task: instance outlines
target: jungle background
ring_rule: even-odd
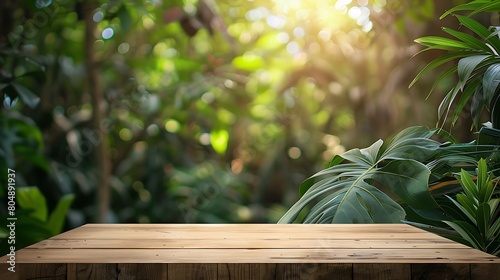
[[[275,223],[297,199],[299,183],[323,167],[334,155],[355,147],[366,147],[378,139],[386,139],[409,125],[436,126],[437,107],[444,94],[439,87],[427,98],[436,76],[427,75],[411,88],[407,87],[420,69],[439,54],[430,52],[413,57],[421,48],[414,41],[417,37],[441,34],[441,26],[458,26],[452,16],[439,21],[439,16],[450,7],[467,1],[393,0],[119,0],[106,1],[48,0],[1,0],[0,6],[0,144],[1,217],[4,222],[8,214],[8,169],[15,170],[17,233],[30,236],[17,238],[22,246],[85,223]],[[466,110],[454,127],[444,124],[460,142],[473,140],[470,118]],[[494,19],[477,17],[487,25]],[[452,77],[443,84],[455,82]]]

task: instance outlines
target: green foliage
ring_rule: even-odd
[[[7,108],[13,107],[19,98],[27,105],[31,108],[35,108],[40,103],[40,97],[35,94],[27,85],[31,87],[44,80],[44,67],[36,61],[25,55],[15,50],[2,50],[0,47],[0,69],[5,70],[0,72],[0,93],[4,93],[2,97],[4,100],[3,105]]]
[[[45,158],[43,157],[42,152],[44,145],[41,132],[36,126],[33,120],[15,111],[0,111],[0,137],[3,141],[0,141],[0,168],[6,170],[15,166],[18,159],[44,170],[48,170],[49,166]],[[6,172],[0,176],[0,184],[1,188],[0,197],[3,197],[6,191],[7,181]],[[18,174],[22,178],[22,174]]]
[[[311,203],[315,203],[303,223],[399,223],[405,218],[405,213],[398,203],[384,193],[380,188],[384,188],[394,193],[412,208],[419,209],[435,208],[437,205],[430,193],[428,187],[428,183],[431,173],[431,168],[425,165],[426,162],[438,166],[437,161],[443,160],[435,157],[442,152],[440,143],[429,138],[437,132],[423,127],[412,127],[400,132],[384,149],[382,140],[378,141],[368,148],[364,149],[354,149],[334,158],[330,167],[316,174],[302,184],[300,192],[302,196],[298,202],[282,217],[280,223],[289,223],[294,221],[302,209]],[[465,159],[460,156],[454,157],[446,153],[447,164],[459,162]]]
[[[249,194],[238,176],[219,169],[217,165],[212,162],[206,162],[190,169],[182,169],[176,170],[172,174],[170,185],[171,187],[170,193],[177,207],[178,221],[188,223],[224,223],[249,222],[254,218],[247,206],[248,202]]]
[[[71,205],[74,199],[74,195],[65,195],[58,201],[55,207],[50,213],[47,205],[45,196],[40,191],[37,187],[17,187],[16,192],[17,205],[15,211],[15,246],[17,250],[58,234],[62,231],[65,219]],[[9,252],[9,243],[7,241],[9,234],[9,229],[4,227],[0,231],[0,238],[1,249],[0,254],[4,255]],[[8,219],[2,215],[4,221]]]
[[[407,80],[418,65],[407,63],[414,33],[433,29],[432,14],[449,4],[427,0],[415,6],[415,1],[343,1],[320,0],[309,3],[305,1],[207,1],[160,1],[138,0],[90,1],[0,1],[0,10],[9,10],[2,22],[10,21],[6,28],[0,28],[0,98],[5,106],[0,111],[1,134],[0,163],[5,168],[16,168],[21,185],[37,185],[50,207],[66,194],[76,195],[65,230],[94,220],[101,171],[94,156],[100,143],[107,143],[109,164],[110,208],[106,217],[107,222],[274,222],[297,197],[294,187],[333,156],[355,146],[364,146],[416,122],[433,123],[427,105],[413,97],[425,84],[414,86],[407,95]],[[401,218],[401,208],[371,187],[368,193],[358,188],[352,189],[357,203],[368,208],[372,192],[389,204],[380,206],[397,209]],[[92,116],[96,103],[103,107],[103,119],[96,125]],[[382,171],[402,167],[385,159],[378,163]],[[93,18],[92,38],[87,39],[85,16]],[[98,83],[89,84],[88,66],[98,72]],[[385,180],[375,173],[367,176],[367,185],[379,187],[370,180]],[[103,98],[94,103],[92,86],[103,92]],[[377,147],[382,154],[386,147]]]
[[[328,168],[324,169],[302,183],[300,190],[301,197],[281,219],[279,223],[290,223],[295,221],[305,223],[399,223],[406,219],[410,221],[421,221],[427,224],[441,226],[439,221],[453,214],[453,210],[449,210],[449,205],[443,203],[441,198],[456,191],[455,185],[446,183],[453,179],[450,175],[460,170],[465,165],[472,167],[481,155],[495,155],[494,147],[490,146],[481,147],[471,144],[440,143],[430,138],[443,131],[436,129],[430,130],[424,127],[411,127],[399,132],[385,148],[381,139],[367,149],[354,149],[335,157]],[[303,209],[308,209],[304,219],[296,220]]]
[[[473,11],[467,16],[455,15],[461,25],[479,38],[479,39],[463,31],[459,31],[448,28],[442,30],[455,38],[453,39],[437,36],[429,36],[420,38],[414,41],[426,47],[420,53],[432,50],[444,50],[448,52],[433,60],[418,73],[410,85],[410,87],[426,73],[455,59],[459,59],[458,65],[451,66],[437,78],[431,92],[447,77],[455,72],[458,76],[458,82],[449,91],[440,104],[437,115],[443,124],[452,109],[452,105],[456,104],[450,121],[454,125],[467,104],[471,102],[471,116],[476,129],[480,130],[482,113],[485,106],[490,112],[490,118],[494,129],[499,127],[500,113],[497,108],[498,94],[498,87],[500,75],[500,40],[497,29],[493,27],[489,29],[470,17],[483,11],[494,12],[500,12],[500,5],[495,1],[478,0],[449,9],[441,18],[458,11]]]
[[[34,187],[22,187],[17,189],[17,201],[22,212],[27,214],[31,218],[45,224],[46,229],[54,235],[58,234],[62,229],[63,223],[70,206],[74,199],[74,195],[67,195],[62,197],[58,202],[49,216],[49,212],[45,198],[38,188]],[[19,219],[24,219],[24,217],[20,217]]]
[[[492,197],[499,181],[493,180],[493,174],[488,172],[485,160],[481,159],[478,164],[476,183],[469,173],[464,170],[462,170],[458,179],[464,192],[457,194],[455,199],[448,197],[459,210],[468,219],[460,219],[444,222],[459,233],[461,238],[456,237],[455,240],[494,255],[500,256],[500,198]]]
[[[381,139],[366,149],[354,149],[334,157],[329,167],[303,182],[300,188],[301,197],[279,221],[287,224],[296,221],[307,223],[351,223],[404,222],[443,234],[448,237],[487,252],[498,255],[500,251],[500,224],[499,195],[493,173],[488,173],[487,161],[492,170],[498,171],[498,126],[499,112],[497,107],[500,57],[500,38],[495,28],[488,29],[469,16],[484,11],[500,11],[499,1],[476,1],[450,9],[444,16],[457,11],[472,10],[468,17],[456,15],[457,20],[480,39],[465,32],[444,28],[444,32],[454,38],[431,36],[420,38],[415,41],[427,47],[419,53],[435,50],[448,51],[430,62],[417,74],[410,87],[425,74],[458,58],[458,65],[452,65],[434,81],[431,92],[439,86],[452,74],[457,73],[458,81],[443,99],[438,109],[439,118],[446,118],[455,104],[451,123],[455,124],[466,105],[472,99],[471,111],[474,124],[478,128],[483,106],[490,110],[493,128],[482,128],[478,143],[473,142],[464,144],[457,143],[440,129],[429,130],[423,127],[411,127],[399,132],[385,148]],[[430,138],[440,134],[450,142],[441,143]],[[307,213],[303,219],[298,219],[305,209]],[[471,170],[478,165],[477,171]],[[465,192],[456,194],[461,190]]]

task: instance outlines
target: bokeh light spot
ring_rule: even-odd
[[[289,35],[285,32],[281,32],[277,34],[277,38],[278,42],[279,42],[283,44],[284,44],[288,43],[290,38],[289,39]]]
[[[144,27],[144,28],[149,29],[151,29],[155,24],[153,20],[149,17],[145,15],[142,18],[142,23]]]
[[[199,138],[199,142],[203,145],[210,145],[211,141],[211,138],[209,133],[202,133]]]
[[[351,17],[353,19],[358,19],[361,15],[361,11],[359,7],[355,6],[353,7],[351,7],[348,12],[349,17]]]
[[[291,147],[288,151],[288,153],[289,157],[293,159],[297,159],[301,157],[301,152],[300,148],[296,147]]]
[[[132,139],[133,135],[133,134],[130,129],[126,128],[122,128],[119,132],[119,137],[124,141],[128,141]]]
[[[125,43],[121,43],[118,47],[118,52],[121,54],[125,54],[129,51],[130,47],[130,45],[128,43],[124,42]]]
[[[271,28],[280,29],[284,27],[286,23],[286,17],[283,15],[271,15],[267,17],[267,23]]]
[[[289,43],[288,43],[286,48],[287,50],[290,54],[295,54],[299,52],[300,50],[300,48],[297,42],[293,41]]]
[[[297,38],[303,38],[305,34],[305,30],[301,27],[296,27],[293,31],[294,36]]]
[[[101,11],[97,11],[93,16],[93,20],[94,22],[98,22],[102,21],[104,17],[104,13]]]
[[[108,39],[112,38],[114,34],[114,30],[110,27],[107,28],[102,31],[102,38],[106,40],[107,39]]]
[[[205,93],[204,93],[201,98],[201,99],[204,103],[208,104],[212,103],[215,99],[215,96],[213,92],[209,91]]]
[[[148,135],[153,136],[158,134],[159,130],[158,126],[156,124],[152,124],[147,127],[147,131]]]
[[[178,121],[172,119],[168,119],[165,124],[165,128],[168,132],[173,133],[175,133],[179,131],[180,127],[180,125]]]

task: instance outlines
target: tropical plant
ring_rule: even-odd
[[[400,132],[385,146],[381,139],[366,149],[354,149],[334,157],[328,167],[303,182],[300,187],[300,198],[281,219],[279,223],[301,222],[306,223],[359,223],[406,222],[444,234],[464,243],[486,251],[498,254],[496,244],[498,237],[497,221],[500,214],[496,209],[500,192],[486,175],[486,162],[479,159],[485,157],[493,173],[498,171],[498,158],[500,115],[500,101],[497,107],[500,78],[500,41],[497,27],[488,29],[470,17],[482,11],[500,11],[500,2],[481,0],[458,6],[446,12],[443,17],[454,12],[467,10],[472,11],[468,16],[456,15],[461,25],[471,30],[479,39],[464,32],[445,28],[443,30],[456,39],[434,36],[422,38],[415,40],[427,47],[422,52],[433,50],[445,50],[449,52],[433,60],[418,73],[410,86],[431,70],[459,58],[458,65],[452,66],[439,76],[432,87],[431,92],[454,73],[458,73],[458,81],[443,99],[438,110],[439,119],[443,125],[455,102],[451,125],[455,124],[467,104],[471,103],[471,113],[475,127],[479,129],[483,106],[490,111],[491,127],[486,126],[481,129],[478,143],[458,143],[440,128],[410,127]],[[449,142],[441,143],[430,138],[439,135]],[[471,176],[478,177],[478,184],[472,183]],[[467,195],[455,194],[463,188]],[[481,196],[476,202],[473,195]],[[479,160],[479,169],[475,170]],[[459,180],[454,177],[460,175]]]
[[[75,196],[70,194],[62,197],[57,203],[54,209],[50,213],[45,197],[37,187],[18,187],[16,190],[16,209],[14,212],[16,220],[15,225],[16,235],[15,244],[15,248],[19,249],[48,238],[60,233],[63,229],[67,214]],[[0,229],[0,253],[5,254],[9,252],[10,243],[6,241],[9,236],[9,228],[4,227]],[[1,216],[6,220],[8,218]]]
[[[457,64],[450,67],[437,78],[432,87],[429,94],[439,85],[452,74],[457,73],[458,81],[449,91],[440,104],[438,111],[438,118],[444,123],[454,103],[455,107],[451,119],[451,125],[455,124],[467,104],[471,106],[470,111],[474,127],[479,130],[483,109],[486,108],[490,113],[491,124],[493,128],[500,128],[500,101],[498,91],[498,86],[500,82],[500,27],[493,26],[488,28],[470,17],[482,12],[500,12],[500,1],[478,0],[469,3],[457,6],[449,10],[440,17],[442,18],[458,11],[471,11],[467,16],[455,14],[460,24],[471,32],[465,32],[443,27],[443,31],[455,38],[454,39],[438,36],[430,36],[419,38],[416,42],[426,46],[419,54],[432,50],[444,50],[448,52],[440,56],[429,63],[419,72],[411,83],[410,87],[425,74],[437,67],[442,66],[455,59],[459,59]],[[468,33],[476,34],[477,38]]]
[[[455,199],[448,196],[447,198],[457,207],[462,215],[468,218],[444,222],[460,234],[460,237],[449,236],[449,237],[480,250],[496,255],[500,255],[500,198],[493,198],[493,194],[498,181],[492,177],[492,173],[488,173],[486,161],[482,159],[478,162],[477,175],[476,179],[463,169],[457,177],[461,185],[464,192],[457,194]]]
[[[310,204],[314,205],[301,223],[399,223],[405,218],[406,214],[402,204],[416,212],[440,208],[429,189],[429,185],[438,184],[453,170],[458,171],[457,165],[465,163],[474,164],[476,160],[475,146],[471,144],[443,144],[430,138],[440,131],[423,127],[411,127],[400,132],[385,148],[381,139],[366,149],[354,149],[334,157],[328,168],[319,172],[301,184],[300,189],[301,199],[281,218],[280,223],[289,223],[295,221],[300,212]],[[402,200],[397,201],[387,194],[394,194]],[[446,215],[442,212],[433,215],[443,217]]]

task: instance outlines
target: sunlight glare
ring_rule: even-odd
[[[279,32],[281,33],[277,34],[277,39],[280,43],[284,44],[288,43],[290,39],[288,34],[285,32]]]
[[[318,26],[323,28],[336,26],[341,27],[348,23],[349,19],[353,20],[360,28],[363,32],[367,33],[373,28],[373,24],[370,19],[370,9],[368,5],[375,9],[375,3],[371,3],[367,0],[359,0],[355,1],[351,0],[273,0],[274,4],[274,9],[257,8],[247,12],[247,19],[253,21],[257,21],[265,18],[265,20],[270,27],[276,29],[283,29],[287,23],[287,18],[293,18],[300,21],[310,20],[313,19]],[[300,27],[295,27],[292,34],[297,38],[302,38],[306,36],[305,30]],[[331,34],[327,34],[317,34],[320,38],[326,41],[331,39]],[[377,5],[381,7],[385,5],[386,0],[380,0]],[[262,12],[267,10],[267,14]]]
[[[305,30],[301,27],[296,27],[293,31],[293,33],[296,38],[300,38],[304,37],[305,33]]]
[[[335,5],[335,8],[339,10],[343,10],[347,8],[347,4],[348,5],[353,1],[351,0],[338,0]]]

